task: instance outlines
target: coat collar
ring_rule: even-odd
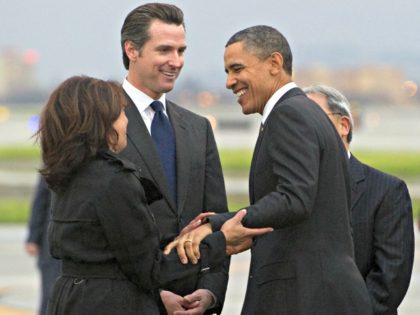
[[[99,155],[110,163],[115,163],[120,165],[125,169],[133,172],[137,171],[141,170],[133,163],[127,160],[122,158],[115,153],[112,152],[108,150],[99,153]]]
[[[100,153],[101,157],[110,163],[119,165],[125,170],[129,171],[140,181],[145,192],[146,199],[148,204],[150,204],[157,200],[162,199],[162,195],[153,182],[146,178],[141,176],[141,169],[139,168],[132,162],[127,160],[108,150]]]

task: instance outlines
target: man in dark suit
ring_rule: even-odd
[[[124,22],[121,33],[124,66],[129,71],[122,85],[128,96],[128,105],[125,111],[129,121],[127,130],[128,144],[122,155],[138,165],[146,176],[153,180],[165,198],[152,204],[151,208],[163,240],[170,241],[191,221],[203,211],[225,212],[227,208],[226,196],[223,176],[217,148],[211,127],[208,120],[185,109],[166,99],[166,93],[172,90],[184,63],[184,53],[186,48],[185,31],[182,11],[175,6],[161,3],[141,5],[128,14]],[[161,297],[168,314],[181,309],[187,314],[220,313],[223,305],[228,279],[229,260],[227,257],[224,269],[220,272],[207,274],[200,278],[193,278],[175,283],[161,291]],[[168,128],[169,135],[165,135],[161,138],[162,146],[155,139],[154,122],[158,109],[152,108],[155,101],[160,101],[163,113],[161,117]],[[156,129],[156,135],[165,128]],[[166,141],[173,138],[175,142]]]
[[[241,224],[233,224],[230,228],[225,225],[225,233],[238,234],[227,245],[228,254],[244,250],[251,244],[244,228],[274,227],[273,232],[254,238],[252,243],[250,272],[242,314],[275,315],[300,315],[371,314],[371,307],[366,286],[355,264],[349,220],[350,194],[350,184],[345,150],[333,126],[320,108],[314,104],[292,80],[292,55],[286,38],[274,28],[267,26],[255,26],[240,31],[230,38],[225,47],[224,62],[227,75],[226,87],[235,93],[244,114],[259,113],[262,117],[262,123],[252,160],[249,183],[251,205],[240,212],[247,211]],[[217,214],[209,218],[209,224],[204,224],[180,237],[175,244],[182,259],[183,247],[189,259],[194,259],[198,243],[210,230],[218,230],[223,223],[234,214]]]
[[[396,315],[398,307],[406,294],[410,281],[414,256],[414,239],[413,222],[411,201],[406,184],[398,178],[391,176],[360,162],[349,151],[350,144],[353,132],[353,121],[348,100],[338,91],[331,87],[323,85],[318,85],[305,88],[305,93],[323,109],[336,128],[349,154],[350,170],[352,187],[351,214],[356,263],[366,283],[369,292],[375,315]]]
[[[51,194],[45,181],[41,176],[40,176],[36,189],[31,208],[31,212],[29,224],[29,232],[25,247],[26,250],[29,255],[37,257],[37,262],[41,277],[41,301],[38,314],[42,315],[46,314],[49,293],[55,281],[59,276],[61,272],[61,261],[53,258],[50,253],[47,238],[47,233],[50,216],[50,208]]]

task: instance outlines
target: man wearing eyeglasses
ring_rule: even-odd
[[[360,162],[350,153],[349,148],[353,132],[353,122],[349,102],[340,92],[323,84],[304,88],[304,92],[324,110],[336,128],[348,152],[349,158],[349,167],[352,184],[351,207],[351,216],[355,253],[355,261],[367,285],[375,315],[396,315],[398,307],[406,294],[409,284],[413,265],[414,251],[414,237],[411,200],[406,185],[402,180],[382,172]]]

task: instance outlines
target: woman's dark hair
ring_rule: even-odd
[[[118,135],[112,125],[118,118],[126,104],[126,98],[120,85],[112,81],[106,81],[84,76],[75,76],[66,80],[57,87],[50,96],[41,114],[39,130],[36,135],[41,145],[43,165],[40,171],[51,189],[56,191],[64,189],[69,179],[85,162],[96,157],[99,152],[107,150],[118,141]]]

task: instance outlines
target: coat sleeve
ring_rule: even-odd
[[[396,310],[403,299],[409,286],[412,271],[414,255],[414,237],[411,200],[406,186],[404,182],[400,181],[394,185],[385,195],[377,210],[375,217],[373,241],[373,267],[366,276],[366,282],[374,310],[374,314],[387,314],[392,310]]]
[[[139,287],[145,289],[152,289],[164,287],[166,283],[194,274],[204,273],[217,270],[222,265],[225,255],[224,251],[225,241],[222,233],[213,234],[205,239],[201,247],[202,258],[198,264],[181,264],[175,250],[168,256],[164,256],[159,247],[159,234],[140,182],[134,175],[124,172],[120,172],[111,180],[108,189],[101,194],[101,198],[98,202],[96,211],[102,225],[111,250],[124,274]]]
[[[311,215],[317,192],[320,164],[320,146],[317,131],[309,119],[294,106],[283,105],[276,108],[270,113],[265,132],[265,147],[259,150],[265,150],[261,154],[267,154],[270,162],[264,166],[276,178],[275,189],[269,192],[248,208],[247,214],[243,221],[244,226],[253,228],[260,227],[272,227],[276,229],[300,223]]]
[[[211,125],[206,119],[207,135],[206,158],[205,170],[204,199],[204,211],[213,211],[219,213],[227,212],[227,203],[225,187],[223,174],[220,160]],[[224,260],[223,266],[219,272],[205,274],[204,276],[200,277],[196,288],[201,288],[210,290],[215,295],[217,302],[216,308],[209,310],[212,313],[220,313],[224,302],[227,286],[229,274],[230,258],[226,256]]]
[[[28,243],[34,243],[42,247],[43,245],[42,243],[46,232],[49,218],[50,204],[51,197],[50,196],[50,192],[46,183],[44,179],[40,175],[31,207],[30,215],[29,228],[29,232],[27,240]]]

